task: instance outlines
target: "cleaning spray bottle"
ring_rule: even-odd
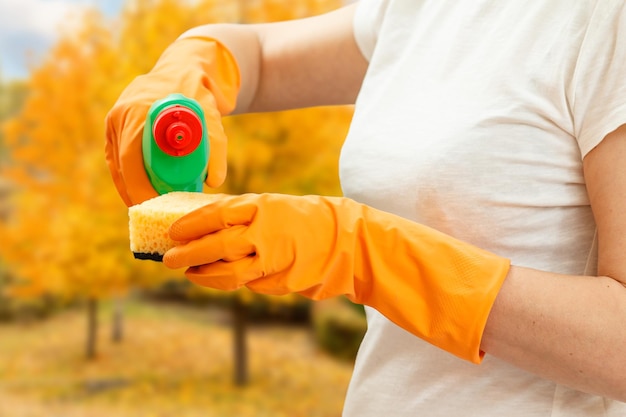
[[[152,185],[159,194],[163,194],[174,191],[185,191],[202,192],[204,182],[207,176],[207,170],[209,154],[209,142],[203,110],[196,100],[187,97],[181,94],[175,93],[153,103],[148,112],[143,132],[142,147],[145,168]]]

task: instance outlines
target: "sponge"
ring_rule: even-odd
[[[129,228],[130,248],[135,258],[148,260],[161,261],[165,252],[178,244],[169,238],[169,228],[175,221],[184,215],[215,200],[218,195],[193,192],[185,192],[175,191],[155,197],[133,206],[128,209],[129,219]]]

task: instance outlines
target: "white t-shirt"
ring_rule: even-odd
[[[353,122],[340,157],[340,173],[345,196],[430,226],[512,260],[513,264],[568,274],[596,274],[595,226],[582,173],[582,157],[601,141],[606,134],[626,122],[626,6],[623,0],[470,0],[361,0],[355,19],[355,38],[370,65],[355,107]],[[574,391],[521,370],[488,355],[480,366],[465,362],[416,338],[368,307],[368,331],[360,348],[343,415],[353,417],[407,416],[448,417],[571,417],[626,416],[626,404]]]

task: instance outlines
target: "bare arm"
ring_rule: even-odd
[[[228,24],[214,24],[197,27],[185,33],[182,37],[202,35],[219,39],[233,53],[240,67],[242,84],[235,113],[269,111],[322,105],[353,104],[367,68],[367,62],[360,52],[354,39],[352,22],[355,8],[354,4],[329,13],[304,19],[274,23],[250,25]]]
[[[626,356],[623,351],[626,344],[626,203],[626,172],[623,168],[626,157],[626,127],[623,126],[606,137],[600,145],[584,158],[584,170],[589,196],[598,228],[599,260],[598,277],[566,276],[517,267],[512,268],[500,292],[490,315],[481,345],[484,351],[532,372],[576,389],[626,401]]]

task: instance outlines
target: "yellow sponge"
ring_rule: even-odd
[[[175,246],[176,242],[170,239],[168,233],[170,225],[184,215],[215,200],[217,195],[192,192],[177,192],[164,194],[130,207],[128,211],[129,217],[129,228],[130,248],[136,258],[161,261],[164,253],[169,249]]]

